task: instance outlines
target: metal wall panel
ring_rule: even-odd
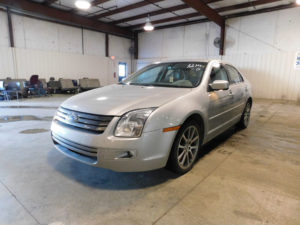
[[[238,54],[228,55],[223,57],[224,60],[231,63],[237,67],[247,78],[251,82],[253,90],[254,97],[261,98],[274,99],[293,100],[300,101],[300,70],[294,70],[295,52],[284,52],[282,53],[253,54]]]
[[[106,85],[118,82],[117,76],[114,76],[114,72],[118,70],[118,62],[127,62],[129,72],[131,68],[130,59],[126,58],[117,58],[113,60],[107,57],[65,53],[44,51],[28,49],[0,47],[0,79],[3,79],[7,77],[16,78],[22,78],[29,79],[32,74],[37,74],[42,78],[49,79],[50,77],[61,78],[68,78],[77,79],[85,77],[100,79],[101,85]]]

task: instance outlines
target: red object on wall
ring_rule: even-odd
[[[116,72],[114,72],[114,78],[116,78]]]

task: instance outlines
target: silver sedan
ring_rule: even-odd
[[[236,124],[242,128],[247,128],[249,121],[252,102],[251,86],[245,77],[233,66],[218,60],[207,61],[187,61],[165,62],[152,64],[133,74],[120,83],[100,88],[73,96],[64,102],[58,109],[51,126],[52,138],[57,149],[66,155],[74,159],[90,165],[106,168],[117,171],[143,171],[161,168],[167,166],[177,173],[182,174],[191,169],[203,145]]]

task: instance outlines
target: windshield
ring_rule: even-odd
[[[126,79],[122,81],[122,84],[136,85],[147,86],[154,86],[175,87],[192,88],[198,86],[200,83],[207,63],[202,62],[176,62],[172,63],[164,63],[152,65],[146,67],[139,71],[138,71]]]

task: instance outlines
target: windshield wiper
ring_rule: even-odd
[[[133,85],[142,86],[154,86],[151,84],[137,83],[129,83],[129,85]]]
[[[178,88],[192,88],[192,87],[172,85],[165,84],[153,83],[147,83],[149,84],[145,83],[128,83],[129,85],[144,86],[149,86],[156,87],[154,86],[163,87]]]

